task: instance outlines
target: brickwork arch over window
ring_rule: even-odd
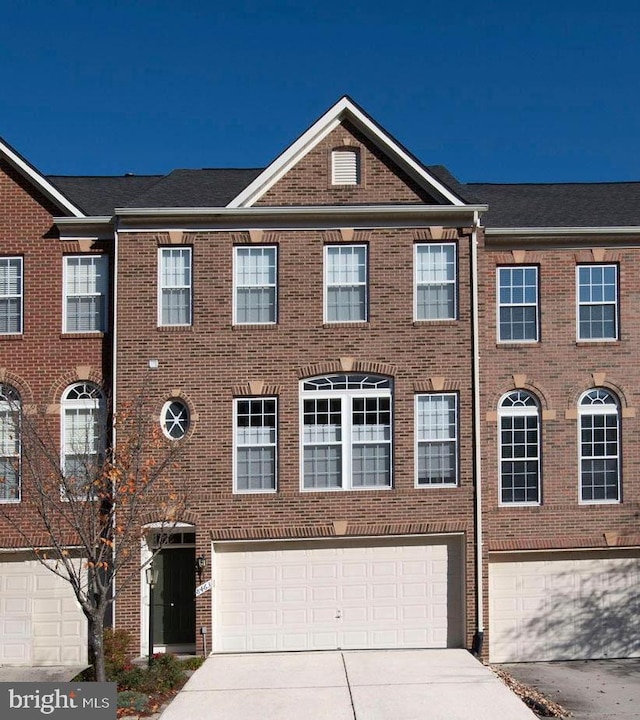
[[[392,380],[382,376],[366,374],[335,374],[303,380],[301,386],[302,488],[306,490],[339,490],[385,488],[392,487]]]
[[[19,393],[12,387],[6,384],[0,383],[0,502],[16,502],[20,501],[21,483],[21,399]]]
[[[106,445],[106,407],[103,393],[96,384],[88,382],[80,382],[69,386],[63,394],[61,404],[61,430],[63,485],[63,497],[72,493],[80,499],[92,499],[92,482],[97,476],[103,458]]]
[[[498,422],[500,462],[500,504],[507,505],[539,504],[541,500],[540,455],[540,406],[538,400],[529,392],[522,390],[515,390],[502,397],[498,407]]]
[[[620,406],[618,398],[606,388],[595,388],[586,392],[580,397],[578,405],[579,427],[580,495],[580,501],[585,503],[606,502],[620,502]]]

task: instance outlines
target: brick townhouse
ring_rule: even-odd
[[[44,405],[66,435],[78,406],[99,413],[107,393],[121,403],[146,386],[167,441],[188,441],[174,484],[190,497],[188,509],[154,563],[160,574],[154,600],[154,651],[244,651],[349,648],[469,647],[494,660],[640,654],[629,587],[638,580],[635,423],[633,342],[640,328],[634,308],[638,185],[462,185],[441,166],[424,166],[350,99],[342,98],[264,169],[176,170],[165,176],[45,177],[5,145],[0,202],[0,341],[3,400]],[[83,652],[82,622],[74,635],[40,613],[54,612],[27,589],[42,576],[5,526],[1,527],[0,584],[11,590],[0,614],[14,638],[0,642],[0,661],[31,664],[75,661]],[[139,584],[123,593],[115,605],[115,623],[133,632],[139,653],[148,653],[149,595],[143,572]],[[2,499],[29,522],[29,506],[14,472],[13,495]],[[158,537],[151,517],[141,552],[144,561]],[[20,444],[3,447],[5,466],[15,468]],[[78,613],[62,586],[53,587],[49,595]],[[52,278],[43,286],[41,265]]]

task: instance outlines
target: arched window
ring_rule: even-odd
[[[584,502],[620,502],[620,416],[618,399],[611,392],[603,388],[596,388],[583,394],[579,400],[578,409],[579,418],[580,500]]]
[[[106,444],[106,425],[104,396],[98,386],[89,382],[81,382],[68,387],[63,395],[61,406],[62,426],[61,430],[62,448],[63,496],[68,497],[71,493],[78,499],[91,499],[93,495],[93,483],[99,474]]]
[[[21,477],[21,402],[19,393],[11,386],[0,383],[0,502],[16,502],[20,501]]]
[[[541,500],[540,485],[540,411],[538,403],[532,394],[522,390],[517,390],[504,396],[500,401],[498,410],[499,422],[500,480],[500,504],[539,504]]]
[[[301,435],[303,441],[302,464],[302,489],[325,490],[391,487],[392,450],[391,446],[392,430],[392,384],[389,378],[375,375],[355,374],[336,374],[306,380],[302,382],[301,397],[302,402]]]

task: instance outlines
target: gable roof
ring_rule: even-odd
[[[0,157],[2,157],[24,177],[28,182],[42,193],[65,213],[77,217],[82,217],[84,214],[79,207],[57,188],[30,163],[4,140],[0,137]]]
[[[227,205],[231,208],[250,207],[313,148],[344,120],[348,120],[354,125],[415,181],[432,195],[441,198],[445,204],[464,205],[465,201],[448,187],[380,126],[352,100],[348,96],[344,96],[330,108]]]

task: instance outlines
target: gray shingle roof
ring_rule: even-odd
[[[89,215],[111,215],[114,208],[124,205],[127,201],[145,191],[155,183],[162,179],[163,175],[144,176],[127,175],[123,176],[48,176],[48,180],[54,185],[67,197],[82,210]]]
[[[132,198],[122,206],[126,207],[148,208],[167,207],[224,207],[243,189],[263,171],[260,167],[256,169],[209,169],[193,170],[179,169],[173,171],[146,191]]]
[[[516,184],[460,183],[443,165],[427,166],[428,171],[466,202],[489,204],[489,212],[482,217],[485,227],[595,227],[640,226],[640,182],[602,183]],[[48,180],[89,215],[111,215],[115,207],[224,207],[262,172],[262,168],[242,169],[225,169],[175,170],[167,175],[100,177],[49,176]]]
[[[489,212],[483,216],[483,224],[487,227],[595,227],[640,226],[640,182],[623,182],[619,183],[511,184],[486,184],[474,183],[466,185],[476,197],[489,205]]]

